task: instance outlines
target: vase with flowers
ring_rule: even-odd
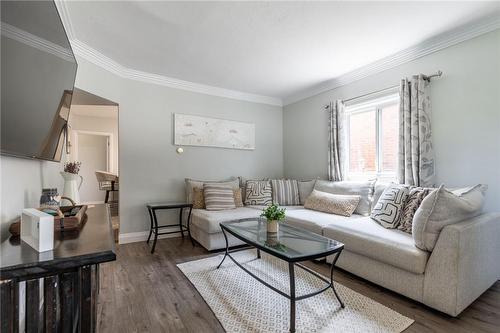
[[[267,221],[267,232],[270,233],[278,233],[279,227],[278,221],[281,221],[285,219],[285,213],[286,209],[285,208],[281,208],[276,204],[271,204],[264,209],[261,215],[261,217],[265,217]]]
[[[72,199],[76,203],[80,203],[79,189],[81,188],[83,181],[83,177],[78,174],[81,166],[81,162],[76,161],[72,162],[66,162],[64,166],[64,171],[61,172],[61,176],[63,177],[64,181],[64,185],[63,196]],[[64,199],[61,204],[64,206],[71,205],[73,204],[68,200]]]

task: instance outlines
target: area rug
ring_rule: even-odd
[[[289,332],[289,300],[263,285],[234,264],[230,258],[226,258],[220,269],[215,269],[224,256],[220,255],[209,258],[178,264],[179,268],[200,293],[227,332]],[[296,314],[296,332],[364,332],[401,332],[412,324],[413,320],[400,314],[389,308],[336,282],[335,287],[345,305],[345,309],[341,308],[331,288],[322,294],[303,300],[297,301]],[[257,259],[255,250],[247,250],[231,254],[239,263],[265,281],[289,294],[288,263],[262,252],[262,259]],[[314,291],[325,285],[322,281],[298,267],[295,270],[297,296]]]

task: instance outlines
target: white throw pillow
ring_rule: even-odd
[[[391,184],[385,189],[371,213],[370,217],[386,228],[397,228],[400,222],[403,209],[409,193],[409,186],[396,184]]]
[[[415,214],[413,221],[412,232],[415,244],[419,248],[423,250],[432,251],[434,248],[441,231],[445,226],[463,221],[481,214],[487,188],[486,185],[479,184],[475,186],[451,191],[446,189],[442,185],[425,197]]]

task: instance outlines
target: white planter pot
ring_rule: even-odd
[[[277,220],[273,220],[271,221],[267,221],[267,232],[270,233],[278,233],[279,227],[278,221]]]
[[[70,173],[66,172],[60,172],[64,180],[64,188],[62,196],[69,197],[77,204],[81,203],[80,202],[79,190],[83,182],[83,177],[77,174]],[[61,206],[70,206],[73,204],[69,201],[64,199],[61,202]]]

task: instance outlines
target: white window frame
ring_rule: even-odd
[[[345,168],[347,176],[347,179],[356,180],[379,179],[385,181],[396,181],[396,170],[393,172],[383,172],[381,171],[383,163],[382,158],[382,146],[381,133],[383,133],[382,128],[381,113],[384,107],[395,104],[399,102],[399,93],[393,92],[382,97],[378,96],[361,102],[348,104],[345,109],[346,136],[346,161]],[[375,119],[376,133],[375,137],[376,143],[376,152],[375,161],[376,171],[367,173],[353,173],[349,171],[350,161],[350,116],[356,114],[375,111]]]

